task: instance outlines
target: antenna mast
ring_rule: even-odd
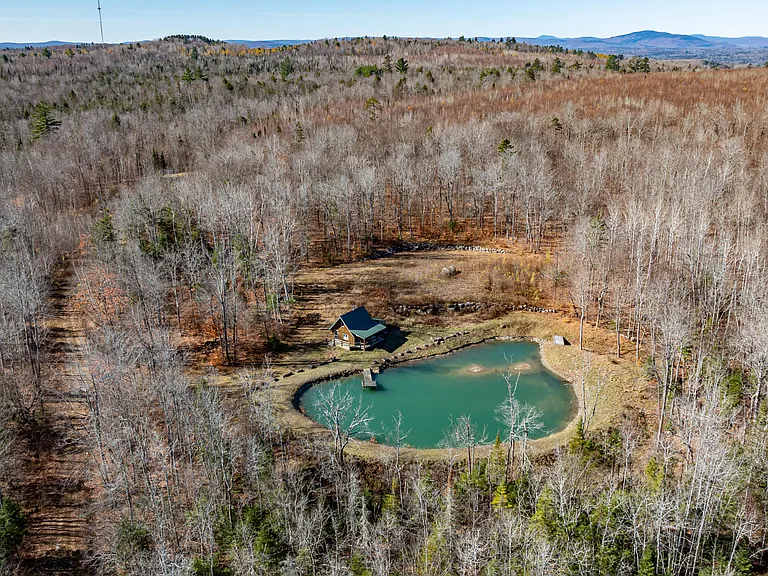
[[[104,44],[103,26],[102,19],[101,11],[100,0],[97,0],[98,11],[99,15],[100,30],[101,34],[101,43]]]

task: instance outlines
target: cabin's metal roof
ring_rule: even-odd
[[[356,336],[362,339],[366,339],[386,329],[385,324],[377,319],[372,318],[365,307],[361,306],[340,316],[339,318],[331,327],[332,330],[340,320],[346,327]]]

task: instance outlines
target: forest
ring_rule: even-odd
[[[239,47],[199,37],[178,36],[146,43],[0,51],[0,574],[382,576],[399,575],[748,575],[768,571],[768,188],[768,69],[705,70],[668,63],[504,42],[354,37],[275,49]],[[581,420],[569,442],[547,451],[510,457],[506,439],[520,441],[525,409],[510,404],[507,428],[494,445],[480,451],[471,425],[455,439],[449,458],[361,458],[338,449],[351,434],[304,435],[288,426],[269,398],[277,363],[293,349],[302,324],[300,274],[362,261],[380,250],[416,242],[514,249],[542,264],[493,298],[495,307],[505,302],[563,309],[579,329],[574,347],[587,349],[594,330],[609,344],[595,352],[639,366],[652,397],[651,409],[628,410],[608,426],[594,430]],[[398,323],[397,292],[384,277],[371,293],[387,295],[386,320]]]

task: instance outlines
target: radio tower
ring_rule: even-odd
[[[101,34],[101,43],[104,44],[103,26],[101,12],[100,0],[97,0],[98,11],[99,15],[100,30]]]

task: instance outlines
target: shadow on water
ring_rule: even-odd
[[[387,391],[388,387],[383,385],[378,380],[376,384],[376,389],[364,390],[364,394],[369,395],[367,394],[374,395],[379,395]],[[371,400],[375,398],[375,396],[371,396]]]

